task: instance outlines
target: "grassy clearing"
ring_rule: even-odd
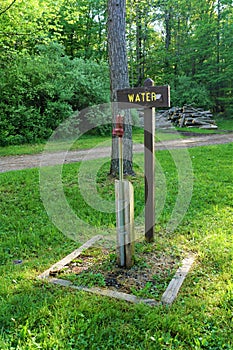
[[[175,128],[179,131],[181,131],[194,132],[200,134],[209,134],[224,133],[224,131],[233,131],[233,118],[231,119],[225,119],[220,117],[216,117],[215,120],[216,124],[218,127],[218,129],[211,130],[206,129],[194,128],[182,127],[184,128]]]
[[[111,135],[103,136],[97,136],[83,135],[75,141],[71,146],[70,150],[74,150],[89,149],[97,146],[101,146],[102,143],[105,146],[111,146]],[[35,144],[15,145],[3,147],[0,147],[0,156],[22,155],[25,154],[37,154],[43,152],[45,146],[45,142],[40,144]],[[135,143],[143,143],[143,129],[139,128],[135,128],[133,132],[133,139]],[[50,150],[56,152],[67,148],[67,142],[62,142],[50,143]]]
[[[220,130],[228,130],[233,131],[233,118],[229,119],[225,119],[220,117],[217,117],[216,120],[216,122]]]
[[[70,146],[69,140],[66,142],[49,142],[49,151],[54,152],[64,150],[66,150],[68,146],[70,150],[82,150],[89,149],[93,148],[97,146],[99,147],[103,146],[104,147],[111,146],[111,135],[103,136],[95,136],[83,135],[78,139]],[[35,154],[42,153],[45,147],[45,143],[40,144],[36,144],[32,145],[31,144],[19,145],[15,145],[3,147],[0,147],[0,156],[9,156],[29,154]],[[139,143],[144,144],[144,130],[141,128],[135,128],[133,132],[133,143]],[[177,134],[164,133],[156,134],[156,141],[175,139],[182,137]]]
[[[45,146],[45,142],[41,144],[37,144],[31,145],[28,144],[24,145],[17,145],[2,147],[0,147],[0,156],[22,155],[25,154],[35,154],[43,152]],[[87,149],[95,147],[96,145],[101,146],[102,143],[105,146],[111,145],[111,135],[103,136],[94,136],[84,135],[72,144],[71,150],[76,150]],[[217,118],[216,120],[219,130],[207,130],[195,128],[176,128],[180,131],[190,131],[202,134],[208,133],[208,134],[221,132],[221,130],[226,130],[233,131],[233,119],[227,119]],[[143,143],[144,137],[144,132],[142,128],[135,127],[133,131],[133,143]],[[175,139],[182,137],[177,133],[166,133],[162,133],[156,134],[156,141]],[[52,151],[58,151],[67,148],[67,142],[58,142],[50,146]]]
[[[0,203],[1,209],[0,232],[0,310],[0,348],[4,350],[49,349],[78,349],[82,350],[97,349],[152,349],[201,349],[216,350],[233,348],[232,334],[233,330],[232,318],[233,296],[233,239],[232,235],[233,219],[233,183],[232,160],[233,144],[194,148],[189,150],[194,172],[194,189],[190,206],[181,224],[173,233],[165,233],[166,224],[175,204],[177,192],[177,172],[170,153],[166,151],[157,152],[157,157],[166,177],[167,189],[166,203],[156,226],[156,238],[162,252],[164,245],[194,251],[198,257],[193,270],[188,276],[177,299],[171,308],[161,307],[151,308],[145,305],[134,305],[110,299],[72,291],[37,281],[36,276],[55,262],[76,248],[79,244],[64,236],[50,221],[40,199],[38,169],[32,169],[0,174]],[[101,212],[86,205],[79,190],[77,182],[77,173],[80,169],[80,164],[69,164],[64,166],[63,183],[67,199],[75,212],[92,225],[114,228],[114,214]],[[97,174],[98,184],[98,193],[105,199],[114,198],[114,182],[106,176],[108,165],[106,160]],[[143,179],[141,167],[142,156],[138,154],[135,158],[138,176],[133,181],[135,189],[135,216],[140,218],[141,207],[143,206]],[[23,259],[23,264],[13,264],[16,259]]]
[[[209,129],[203,129],[197,128],[193,127],[195,128],[184,127],[180,128],[181,127],[176,127],[176,130],[182,132],[189,132],[196,133],[201,135],[202,134],[216,134],[223,133],[223,131],[219,131],[219,129],[213,129],[215,130]]]
[[[0,147],[0,156],[20,155],[25,154],[35,154],[43,152],[45,146],[45,142],[40,144],[36,144],[32,145],[31,144],[19,145],[8,146],[4,147]],[[95,146],[100,143],[108,141],[111,138],[108,136],[91,136],[93,137],[82,135],[84,136],[80,137],[77,141],[75,141],[71,148],[72,150],[85,149],[91,148]],[[57,142],[53,144],[51,143],[50,142],[50,147],[54,152],[59,150],[66,149],[68,143],[64,142]]]

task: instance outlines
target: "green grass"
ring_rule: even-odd
[[[111,146],[111,134],[104,136],[97,136],[83,135],[74,142],[69,150],[74,150],[89,149],[94,147],[99,146],[103,143],[103,146]],[[22,155],[25,154],[37,154],[43,152],[46,143],[42,143],[40,144],[34,144],[14,145],[10,146],[0,147],[0,156]],[[139,128],[135,128],[133,132],[133,139],[135,143],[143,143],[143,129]],[[50,150],[55,152],[60,150],[67,149],[67,142],[62,142],[58,142],[50,143]]]
[[[32,144],[17,145],[2,147],[0,147],[0,156],[20,155],[25,154],[35,154],[43,152],[46,143],[42,143],[40,144]],[[74,142],[71,148],[71,150],[87,149],[96,146],[96,145],[110,140],[110,136],[88,136],[84,135]],[[67,142],[56,142],[52,143],[51,141],[50,146],[51,151],[57,151],[68,148],[67,147]],[[110,146],[110,141],[109,144]]]
[[[233,131],[233,118],[229,119],[226,119],[221,117],[215,116],[217,117],[213,119],[215,120],[217,127],[218,125],[218,129],[208,130],[209,129],[192,128],[185,127],[181,128],[180,127],[176,127],[176,130],[186,132],[192,132],[200,134],[209,134],[224,133],[224,131]]]
[[[0,156],[22,155],[25,154],[37,154],[43,152],[45,146],[45,142],[40,144],[33,144],[15,145],[3,147],[0,147]],[[83,135],[71,145],[71,150],[78,150],[92,148],[103,143],[104,147],[105,146],[111,145],[111,135],[103,136],[97,136]],[[190,131],[202,134],[220,133],[222,129],[223,130],[233,131],[233,119],[216,118],[216,122],[219,128],[220,129],[214,130],[209,130],[194,128],[176,128],[177,130],[182,131]],[[133,143],[144,143],[144,132],[142,128],[135,127],[133,131]],[[175,139],[180,138],[179,134],[159,132],[160,133],[155,135],[156,141]],[[57,142],[50,145],[51,151],[58,151],[67,148],[67,142]]]
[[[78,246],[80,242],[74,242],[60,232],[49,219],[40,198],[39,187],[39,174],[37,168],[0,174],[0,297],[0,349],[7,350],[61,349],[68,350],[127,349],[148,350],[173,349],[201,349],[216,350],[233,348],[232,334],[233,330],[232,318],[233,296],[233,185],[232,160],[233,144],[193,148],[189,150],[194,172],[194,189],[190,206],[182,222],[174,232],[166,233],[165,228],[174,206],[177,193],[177,172],[170,153],[166,151],[157,151],[157,157],[166,177],[167,191],[166,202],[156,226],[156,237],[165,244],[192,251],[198,255],[194,268],[187,278],[172,308],[161,306],[152,308],[145,305],[132,305],[125,302],[88,294],[59,287],[37,280],[36,276]],[[114,214],[106,214],[93,209],[86,205],[77,186],[77,174],[80,168],[80,164],[69,164],[64,166],[63,183],[67,199],[75,212],[92,225],[104,226],[106,230],[114,228]],[[136,221],[143,204],[143,176],[141,168],[142,156],[138,155],[135,159],[138,178],[132,179],[135,190],[135,211]],[[98,193],[105,199],[114,197],[114,182],[106,176],[108,165],[106,160],[97,175],[98,181]],[[12,262],[17,259],[22,259],[24,263],[16,265]]]
[[[189,132],[201,134],[210,134],[223,133],[217,129],[211,130],[213,129],[202,129],[195,127],[197,128],[193,127],[194,128],[185,127],[179,128],[181,127],[176,127],[176,130],[182,132]]]
[[[216,120],[216,124],[217,124],[219,129],[222,130],[226,130],[233,131],[233,118],[229,119],[225,119],[220,117],[217,117]]]

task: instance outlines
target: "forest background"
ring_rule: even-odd
[[[39,142],[48,139],[52,132],[63,120],[86,107],[110,102],[110,89],[107,44],[107,0],[0,0],[0,146]],[[171,106],[181,106],[186,103],[209,109],[228,118],[233,116],[233,101],[232,97],[233,79],[233,13],[232,0],[128,0],[126,5],[127,19],[126,31],[130,85],[133,87],[142,85],[147,76],[153,78],[157,85],[169,84],[171,88]],[[104,127],[95,131],[100,134],[106,132]],[[93,116],[89,115],[90,122]]]

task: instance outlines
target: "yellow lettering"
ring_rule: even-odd
[[[150,96],[151,98],[151,94],[152,93],[148,92],[146,94],[146,101],[149,102],[151,101]]]
[[[141,95],[137,94],[136,93],[135,102],[140,102],[140,96]]]
[[[151,101],[156,101],[157,97],[156,99],[156,94],[157,93],[153,92],[151,94]]]
[[[134,102],[134,94],[128,94],[128,98],[129,102]]]
[[[153,92],[144,92],[132,93],[128,93],[128,101],[132,103],[134,102],[137,103],[143,102],[144,103],[149,102],[153,102],[158,100],[162,97],[161,96],[160,94],[156,95],[156,92],[152,91]]]
[[[142,100],[144,103],[145,101],[145,92],[141,92]]]

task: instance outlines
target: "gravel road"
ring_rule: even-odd
[[[76,162],[106,157],[110,157],[111,153],[111,147],[97,147],[89,150],[69,151],[70,152],[63,151],[48,153],[44,153],[31,155],[9,156],[0,157],[0,172],[5,172],[30,168],[34,168],[44,166]],[[233,133],[227,133],[225,134],[216,134],[200,135],[181,139],[158,142],[155,143],[155,149],[158,150],[186,148],[209,145],[224,144],[233,142]],[[133,150],[136,154],[144,151],[144,144],[135,144]]]

